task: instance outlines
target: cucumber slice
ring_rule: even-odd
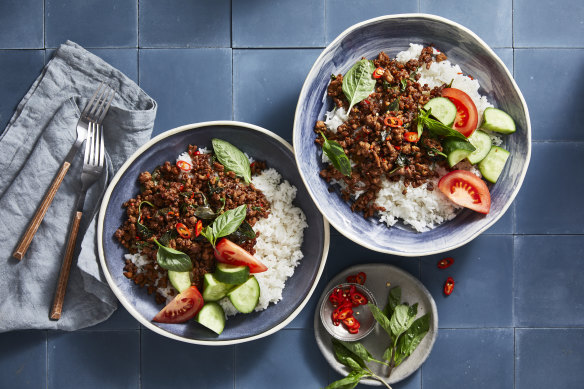
[[[453,124],[456,117],[457,111],[455,104],[447,98],[441,97],[437,97],[430,100],[424,107],[425,110],[431,110],[431,116],[435,117],[439,121],[447,126],[451,126]]]
[[[477,129],[468,139],[471,143],[476,149],[468,157],[469,162],[473,164],[477,164],[486,157],[489,152],[491,148],[492,144],[491,138],[484,132]]]
[[[191,286],[191,281],[190,272],[179,272],[168,270],[168,276],[171,283],[174,288],[180,293],[187,289]]]
[[[483,116],[483,122],[480,128],[505,134],[515,133],[516,129],[515,123],[511,116],[505,112],[496,108],[489,107],[485,109]]]
[[[444,143],[443,146],[444,153],[447,154],[447,159],[449,163],[450,167],[452,167],[461,161],[469,156],[472,152],[476,150],[474,146],[471,143],[453,138],[447,138]]]
[[[493,183],[497,182],[500,175],[510,154],[507,150],[497,146],[493,146],[490,150],[486,157],[480,162],[478,166],[481,173],[486,180]]]
[[[240,285],[227,294],[231,302],[238,311],[242,313],[249,313],[253,311],[259,302],[260,290],[259,284],[254,276],[251,276],[246,282]]]
[[[227,295],[236,285],[222,283],[215,278],[213,274],[207,273],[204,276],[204,287],[202,296],[205,302],[217,301],[227,296]]]
[[[221,334],[224,328],[225,324],[225,315],[224,311],[220,305],[215,302],[209,302],[204,305],[198,313],[195,319],[198,322],[209,329],[218,334]]]
[[[249,276],[249,266],[238,266],[221,263],[218,263],[214,275],[217,280],[224,283],[229,284],[241,284],[247,281]]]

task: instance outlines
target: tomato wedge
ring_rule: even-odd
[[[466,137],[469,137],[476,130],[478,122],[478,114],[476,106],[470,97],[464,92],[455,88],[446,88],[442,90],[442,96],[447,98],[455,104],[457,111],[456,117],[452,127],[461,133]]]
[[[214,254],[217,261],[228,264],[240,266],[248,266],[250,270],[250,273],[257,273],[266,271],[268,268],[253,256],[238,245],[223,237],[217,244],[215,248]]]
[[[151,321],[162,323],[183,323],[193,318],[204,305],[203,297],[195,286],[191,286],[179,294],[158,313]]]
[[[438,184],[438,188],[453,202],[459,205],[473,210],[480,213],[486,214],[490,211],[491,200],[489,190],[487,186],[483,180],[472,173],[468,171],[460,170],[454,170],[441,178]]]

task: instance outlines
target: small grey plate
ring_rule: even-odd
[[[388,384],[396,383],[408,377],[422,365],[429,355],[436,339],[438,327],[438,315],[436,305],[431,295],[420,281],[402,269],[386,264],[361,264],[346,269],[331,279],[319,301],[317,307],[321,306],[323,299],[328,298],[327,292],[335,286],[346,281],[346,277],[361,271],[367,274],[365,285],[374,296],[380,308],[384,307],[387,302],[388,291],[395,286],[400,286],[402,290],[402,301],[411,304],[418,303],[418,317],[428,312],[432,315],[429,332],[411,355],[392,371],[391,376],[387,381]],[[350,370],[336,360],[332,348],[332,337],[323,326],[320,315],[321,310],[317,309],[314,316],[315,339],[320,350],[332,368],[342,375],[346,376]],[[366,337],[360,341],[377,359],[381,359],[385,350],[390,344],[390,337],[379,325],[375,325],[374,330]],[[388,367],[375,363],[369,363],[368,365],[374,373],[382,377],[387,377]],[[364,379],[360,383],[377,386],[382,385],[379,381],[371,379]]]

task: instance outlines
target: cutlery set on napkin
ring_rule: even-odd
[[[0,219],[3,225],[0,231],[0,332],[18,329],[42,328],[73,330],[99,323],[111,315],[116,307],[116,300],[104,279],[97,262],[96,233],[96,216],[100,200],[111,176],[136,149],[150,138],[156,113],[156,102],[121,72],[73,42],[66,42],[55,53],[22,101],[0,138]],[[76,257],[78,266],[72,266]]]

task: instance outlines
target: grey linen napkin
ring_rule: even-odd
[[[68,41],[59,48],[21,102],[8,125],[0,137],[0,332],[30,328],[73,330],[93,325],[107,319],[117,307],[116,299],[105,280],[99,266],[96,243],[96,218],[101,198],[109,180],[126,159],[141,145],[150,138],[156,114],[156,102],[121,72],[73,42]],[[78,261],[72,268],[62,318],[58,321],[50,321],[48,317],[70,227],[76,199],[81,183],[82,153],[78,154],[37,232],[22,262],[12,258],[12,253],[46,191],[76,138],[76,124],[80,113],[102,80],[106,81],[117,93],[103,124],[106,150],[107,171],[88,192],[78,242]]]

